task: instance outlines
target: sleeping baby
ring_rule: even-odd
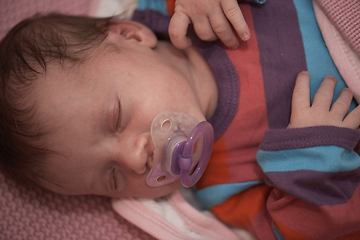
[[[360,158],[353,150],[359,139],[360,108],[355,106],[352,93],[345,85],[329,55],[321,35],[317,35],[311,1],[297,0],[269,1],[263,5],[238,4],[237,0],[177,0],[173,16],[166,16],[152,10],[136,11],[132,20],[70,16],[59,14],[36,15],[19,23],[0,42],[1,115],[0,122],[1,169],[22,184],[35,184],[57,193],[71,195],[93,194],[119,198],[126,197],[156,198],[170,194],[181,186],[192,187],[198,200],[224,222],[246,229],[259,239],[359,239]]]

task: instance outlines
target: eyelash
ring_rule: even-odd
[[[121,115],[121,105],[119,100],[118,105],[118,115],[116,123],[116,129],[118,129],[120,125]]]
[[[114,167],[112,174],[114,185],[114,189],[117,190],[117,185],[115,171],[116,170]]]

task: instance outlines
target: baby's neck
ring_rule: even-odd
[[[199,52],[193,47],[191,47],[185,50],[180,50],[176,48],[170,43],[166,41],[159,41],[157,46],[155,50],[162,55],[168,62],[172,66],[185,76],[192,85],[198,98],[201,109],[207,119],[208,119],[212,116],[215,110],[217,103],[218,91],[216,82],[215,78],[211,69],[205,60]]]

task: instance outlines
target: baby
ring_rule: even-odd
[[[56,193],[74,195],[93,194],[114,197],[143,197],[154,198],[169,194],[181,185],[179,180],[160,187],[150,187],[145,181],[152,167],[152,158],[155,147],[151,139],[150,129],[152,121],[159,112],[171,110],[185,112],[195,117],[199,122],[208,121],[213,124],[220,147],[225,129],[235,122],[237,109],[231,109],[233,119],[224,124],[223,131],[215,123],[224,112],[223,103],[226,96],[217,71],[206,54],[221,50],[230,56],[232,49],[237,49],[240,43],[237,36],[246,41],[250,39],[250,30],[236,1],[223,0],[215,1],[183,1],[176,2],[175,12],[169,24],[168,18],[149,11],[135,13],[134,19],[144,17],[163,19],[156,26],[169,25],[169,34],[172,43],[159,37],[161,30],[148,27],[136,21],[117,20],[112,18],[95,18],[54,14],[35,16],[16,25],[0,43],[1,63],[1,124],[1,168],[21,183],[31,181]],[[293,95],[291,117],[283,136],[290,132],[290,137],[298,136],[296,130],[316,134],[334,131],[340,135],[353,136],[358,140],[357,129],[360,124],[360,106],[348,113],[352,99],[352,92],[344,88],[331,107],[336,80],[333,76],[326,76],[317,91],[314,101],[310,103],[310,78],[308,72],[301,72],[297,77]],[[258,181],[251,185],[255,190],[257,185],[264,189],[262,196],[267,199],[283,193],[270,176],[265,177],[255,159],[251,164]],[[215,40],[219,38],[226,48],[211,42],[204,55],[204,47],[195,48],[186,34],[190,21],[201,40]],[[242,221],[227,219],[216,209],[211,209],[222,219],[234,225],[250,229],[257,237],[262,238],[259,225],[264,229],[263,221],[244,225]],[[258,161],[265,173],[271,169],[263,156],[270,153],[263,149],[258,154]],[[209,164],[209,172],[217,166],[217,144]],[[336,145],[340,140],[321,141],[313,145]],[[276,220],[274,236],[284,228]],[[235,108],[240,98],[235,84]],[[237,80],[245,77],[236,75],[233,65],[230,70]],[[199,189],[204,188],[204,180],[200,181]],[[324,139],[329,135],[324,134],[318,139]],[[308,144],[300,148],[313,147]],[[272,224],[270,220],[266,229]]]

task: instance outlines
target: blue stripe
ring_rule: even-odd
[[[167,7],[164,0],[140,0],[138,1],[137,10],[141,10],[150,9],[157,11],[165,15],[168,15],[167,8]]]
[[[248,182],[236,183],[222,184],[211,186],[204,189],[199,190],[195,193],[197,198],[205,207],[210,208],[224,202],[230,197],[235,194],[239,193],[256,185],[263,183],[263,181],[250,181]]]
[[[327,75],[333,75],[338,79],[336,88],[334,92],[334,100],[336,100],[342,89],[346,87],[346,85],[343,80],[334,63],[322,37],[321,31],[318,26],[313,7],[311,0],[293,0],[295,6],[298,13],[298,17],[303,40],[306,57],[307,67],[310,74],[311,78],[310,88],[311,100],[313,100],[315,94],[320,85],[323,78]],[[354,101],[352,102],[351,109],[355,108],[355,104]]]
[[[265,3],[267,1],[265,0],[248,0],[248,2],[256,3],[261,4]]]
[[[276,151],[269,151],[259,150],[257,154],[257,160],[259,164],[264,172],[280,172],[304,170],[309,170],[327,172],[334,172],[349,171],[357,169],[360,165],[359,156],[353,151],[335,146],[318,146],[310,148],[295,149]]]

